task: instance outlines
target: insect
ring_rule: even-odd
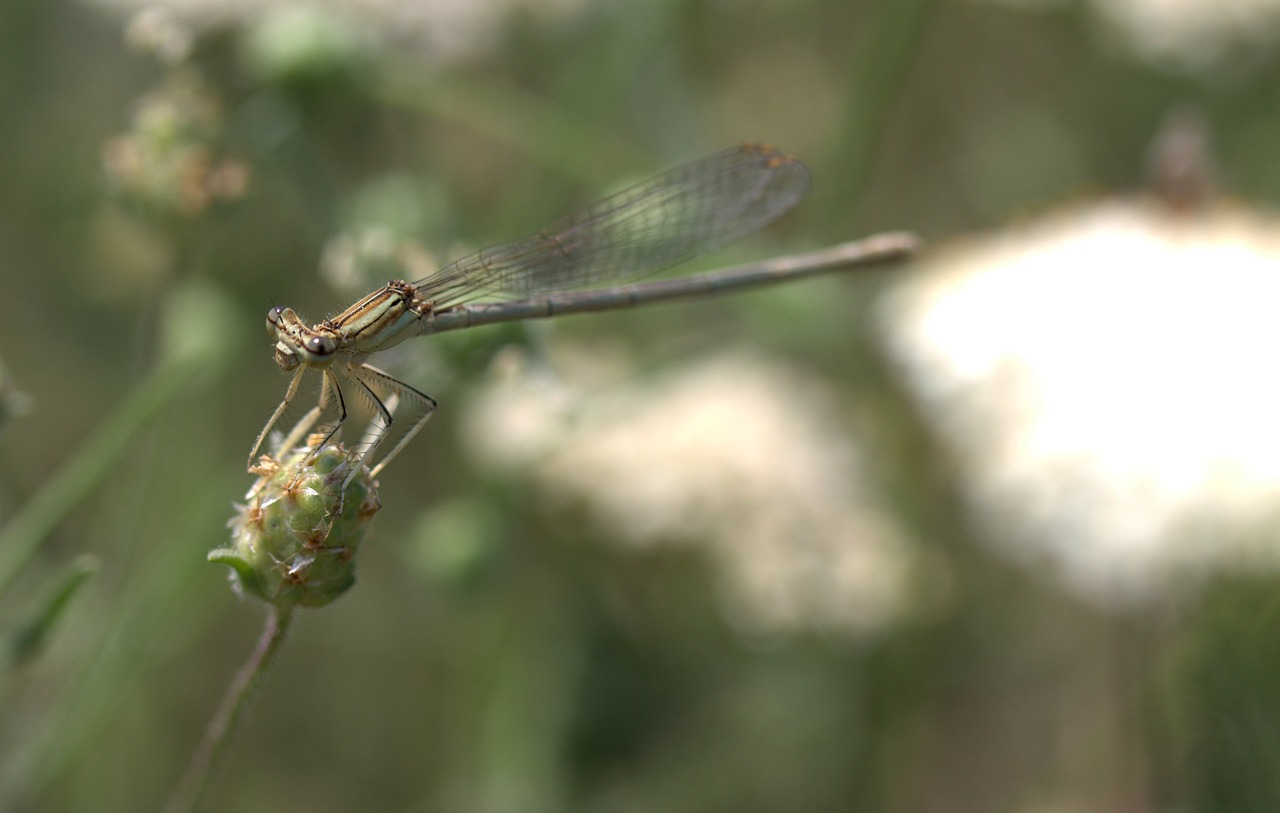
[[[351,394],[363,395],[374,407],[374,421],[364,443],[361,460],[375,477],[427,422],[437,405],[433,398],[366,362],[367,357],[415,336],[507,321],[613,309],[781,282],[835,269],[880,265],[912,253],[917,240],[909,234],[889,233],[819,251],[684,278],[626,284],[729,244],[768,225],[797,204],[809,190],[809,174],[802,163],[766,144],[744,144],[695,160],[600,201],[529,236],[473,253],[416,282],[392,281],[335,316],[310,326],[288,307],[272,308],[266,321],[278,366],[294,374],[282,401],[260,433],[249,456],[251,468],[264,439],[297,397],[307,370],[317,370],[323,378],[319,403],[300,418],[279,448],[295,447],[329,408],[338,416],[311,443],[316,450],[330,442],[347,419]],[[389,436],[395,439],[381,460],[374,457]]]

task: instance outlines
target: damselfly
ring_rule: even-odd
[[[375,476],[425,424],[437,405],[433,398],[365,362],[368,356],[415,336],[499,322],[628,307],[644,303],[764,285],[843,268],[868,267],[902,259],[916,249],[917,239],[906,233],[888,233],[826,249],[684,278],[618,286],[709,252],[763,228],[796,205],[809,189],[809,175],[803,164],[767,145],[749,144],[725,150],[677,168],[599,202],[528,237],[473,253],[416,282],[394,281],[331,318],[309,327],[291,308],[275,307],[267,315],[267,330],[275,341],[275,359],[282,369],[295,372],[283,400],[260,433],[250,455],[251,468],[262,442],[295,399],[308,368],[322,373],[320,402],[303,416],[278,447],[288,450],[306,437],[327,409],[337,418],[308,442],[317,450],[332,440],[347,418],[350,395],[364,395],[376,413],[362,449],[362,462],[373,463],[375,453],[396,427],[394,444],[370,472]],[[506,301],[475,303],[484,297]]]

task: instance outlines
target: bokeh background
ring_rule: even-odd
[[[288,381],[274,366],[261,320],[278,303],[318,320],[386,279],[534,229],[610,190],[737,141],[771,140],[805,160],[815,176],[811,198],[776,227],[697,266],[780,255],[895,228],[920,232],[931,246],[916,263],[711,301],[463,332],[405,344],[378,361],[442,403],[430,425],[380,477],[382,504],[353,589],[330,607],[301,613],[211,787],[208,809],[291,811],[1272,811],[1280,802],[1280,623],[1276,594],[1280,395],[1274,383],[1280,183],[1280,4],[1266,0],[989,0],[617,0],[329,0],[8,0],[0,5],[0,614],[0,810],[129,811],[162,808],[231,676],[253,647],[265,611],[229,591],[223,567],[204,561],[251,482],[244,457]]]

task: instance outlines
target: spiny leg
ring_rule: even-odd
[[[308,412],[291,431],[282,445],[282,449],[290,449],[297,445],[310,431],[315,422],[329,405],[329,397],[331,392],[335,400],[338,412],[337,418],[319,441],[309,445],[314,455],[330,443],[337,434],[348,417],[344,395],[337,377],[331,369],[324,369],[321,392],[318,405]]]
[[[363,364],[358,368],[349,369],[350,376],[358,383],[369,398],[382,423],[381,428],[373,429],[368,433],[368,446],[362,453],[362,461],[372,461],[377,450],[391,434],[394,425],[409,426],[395,441],[391,449],[371,470],[370,476],[375,476],[393,459],[427,422],[437,406],[434,399],[379,369],[367,364]],[[390,407],[379,395],[379,390],[389,394]],[[393,417],[393,411],[398,408],[403,410],[398,417]],[[348,484],[354,476],[354,470],[348,477]]]
[[[279,444],[279,454],[283,456],[289,451],[297,447],[310,432],[315,423],[329,405],[329,395],[332,390],[338,409],[339,415],[333,424],[318,441],[308,441],[310,452],[305,462],[309,464],[322,449],[331,441],[341,428],[348,416],[342,391],[336,378],[331,371],[326,369],[322,373],[321,390],[319,402],[302,417]],[[300,479],[296,479],[285,488],[290,489],[297,485]],[[303,470],[299,466],[297,478],[302,478]]]
[[[249,469],[252,470],[258,453],[264,440],[278,421],[281,416],[293,401],[297,393],[307,368],[301,366],[294,375],[284,397],[259,434],[250,453],[248,463]],[[319,408],[315,408],[304,416],[303,421],[310,419],[311,424],[319,416]],[[289,434],[291,438],[296,431],[297,426],[294,431]],[[289,447],[284,445],[282,449]]]

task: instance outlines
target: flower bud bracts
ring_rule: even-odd
[[[285,453],[282,460],[266,455],[255,471],[260,477],[228,524],[232,531],[231,546],[210,551],[208,559],[232,567],[231,579],[236,590],[284,609],[300,606],[323,606],[339,596],[354,583],[354,556],[366,535],[372,518],[381,507],[374,484],[365,469],[343,488],[352,465],[359,465],[359,455],[335,444],[314,453],[304,448]]]

